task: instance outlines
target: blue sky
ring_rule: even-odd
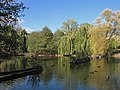
[[[62,26],[62,22],[66,21],[71,18],[76,20],[79,24],[88,22],[89,23],[94,23],[95,20],[104,9],[109,8],[113,10],[120,10],[120,0],[22,0],[27,7],[29,7],[29,10],[25,10],[24,15],[25,13],[25,17],[22,18],[22,20],[21,25],[25,28],[26,28],[28,32],[34,31],[38,31],[42,29],[45,25],[47,26],[54,32],[59,28]]]

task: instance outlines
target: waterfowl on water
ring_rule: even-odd
[[[96,66],[99,68],[100,68],[100,66]]]
[[[112,69],[115,70],[115,68]]]
[[[65,64],[62,65],[65,66]]]
[[[94,72],[90,72],[90,74],[94,74]]]
[[[98,72],[96,69],[94,72]]]
[[[106,76],[107,80],[110,79],[110,76],[108,75]]]

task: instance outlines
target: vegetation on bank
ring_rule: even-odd
[[[26,52],[27,49],[26,44],[26,31],[20,28],[16,28],[18,27],[18,22],[20,21],[20,17],[25,15],[22,14],[22,12],[26,9],[27,9],[22,2],[20,2],[17,0],[1,0],[0,3],[0,57],[8,57],[8,55],[16,54],[18,53],[22,53]]]
[[[26,53],[36,53],[37,55],[48,54],[70,55],[84,56],[89,55],[99,55],[111,53],[117,49],[120,49],[120,11],[113,11],[109,9],[105,9],[96,20],[97,21],[93,24],[89,24],[87,23],[79,24],[76,20],[72,19],[68,19],[65,23],[64,21],[62,25],[54,34],[46,25],[41,31],[35,32],[29,33],[29,34],[23,29],[19,27],[18,26],[19,19],[17,19],[24,15],[22,15],[22,13],[26,8],[23,3],[16,1],[12,0],[8,1],[9,0],[5,0],[0,2],[0,9],[1,7],[0,14],[0,57],[7,55],[12,55]]]

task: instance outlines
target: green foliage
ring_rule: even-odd
[[[74,42],[75,34],[78,28],[78,26],[77,22],[73,19],[70,19],[66,22],[64,22],[61,28],[65,33],[65,36],[61,38],[59,46],[58,51],[59,54],[63,54],[68,55],[73,54],[74,50]]]
[[[0,40],[0,45],[1,49],[0,52],[6,52],[15,53],[16,49],[18,45],[17,40],[18,36],[16,32],[13,28],[14,27],[8,26],[4,26],[3,30],[4,29],[4,31],[2,33]]]
[[[76,33],[75,38],[75,43],[74,41],[75,45],[75,54],[79,55],[80,56],[90,55],[90,42],[88,34],[88,30],[90,26],[91,28],[91,25],[86,23],[87,24],[82,24]]]
[[[27,48],[26,43],[27,32],[23,29],[19,29],[18,31],[17,29],[17,34],[19,35],[18,40],[17,40],[19,44],[18,50],[16,51],[23,53],[27,52]]]
[[[111,53],[116,50],[119,49],[120,49],[120,37],[119,39],[120,36],[117,36],[117,37],[110,39],[108,44],[109,44],[108,52],[109,51]]]
[[[40,47],[43,48],[47,48],[47,46],[52,39],[53,38],[53,34],[50,29],[46,26],[45,26],[40,33],[40,40],[41,38]]]
[[[39,33],[37,32],[32,32],[31,34],[27,36],[27,40],[28,52],[34,52],[38,50],[36,49],[39,49],[38,43],[39,45],[39,41],[40,37],[39,39]]]
[[[75,30],[71,31],[72,30],[67,31],[66,35],[61,38],[58,49],[58,53],[61,55],[70,55],[75,54],[80,56],[85,55],[91,54],[90,53],[90,47],[89,49],[90,46],[88,34],[87,31],[88,33],[88,28],[92,25],[88,24],[82,24],[80,27]]]
[[[84,56],[94,54],[94,55],[99,54],[105,54],[109,52],[115,51],[115,49],[119,49],[120,47],[120,11],[113,11],[109,9],[105,9],[101,14],[99,18],[97,18],[97,23],[93,26],[89,24],[86,23],[79,26],[78,25],[77,21],[73,19],[69,19],[65,22],[63,22],[61,29],[62,30],[58,30],[53,34],[50,29],[46,26],[42,29],[42,31],[37,32],[33,32],[28,35],[26,31],[20,28],[18,29],[12,26],[17,22],[19,17],[23,15],[20,13],[22,13],[26,7],[20,2],[16,0],[1,0],[0,5],[0,31],[0,54],[4,52],[11,53],[24,53],[28,51],[29,52],[40,54],[53,54],[68,55],[72,55],[74,54],[80,56]]]
[[[7,53],[11,54],[24,53],[27,51],[26,40],[26,34],[27,34],[25,30],[20,29],[16,31],[16,28],[13,27],[9,25],[10,26],[4,26],[3,30],[4,29],[4,31],[2,33],[0,40],[1,41],[0,44],[0,52],[2,53],[6,53],[7,55]]]
[[[60,30],[57,30],[54,34],[52,39],[48,45],[47,44],[48,49],[52,52],[51,53],[57,54],[58,52],[58,48],[61,37],[64,36],[64,32]]]
[[[70,41],[68,36],[63,36],[60,41],[58,49],[58,54],[61,55],[70,55],[71,53],[71,41]]]
[[[43,31],[37,32],[33,32],[29,35],[28,36],[27,41],[28,51],[31,52],[42,53],[46,53],[50,50],[47,49],[50,48],[46,46],[49,44],[53,37],[53,34],[50,29],[46,26],[41,30]]]
[[[61,28],[65,33],[66,34],[71,34],[72,32],[77,30],[78,28],[78,24],[76,20],[72,19],[68,19],[65,23],[64,21]]]
[[[49,29],[48,27],[44,27],[42,31],[37,33],[33,33],[32,33],[28,39],[28,47],[29,45],[28,49],[30,52],[34,52],[45,53],[45,52],[50,53],[57,53],[61,55],[70,55],[75,54],[79,56],[84,56],[94,54],[104,54],[111,50],[112,50],[118,46],[119,46],[118,40],[114,38],[112,36],[116,34],[117,32],[118,34],[119,26],[119,21],[118,23],[119,18],[118,18],[120,13],[118,12],[120,11],[112,12],[111,10],[107,9],[105,10],[104,10],[100,16],[99,20],[96,21],[98,21],[96,26],[92,26],[92,25],[86,23],[79,26],[78,28],[78,22],[73,19],[69,19],[65,22],[63,22],[63,24],[61,28],[62,31],[59,30],[53,34],[52,33]],[[112,18],[112,17],[114,17],[113,21]],[[110,39],[111,37],[113,38],[111,39]],[[57,51],[58,48],[58,53]],[[31,35],[33,34],[33,36]],[[30,45],[31,43],[31,47]]]
[[[14,27],[20,19],[21,16],[25,16],[22,13],[26,8],[22,2],[19,2],[19,0],[0,0],[0,55],[1,53],[0,57],[5,54],[7,55],[8,54],[14,54],[18,52],[17,50],[19,46],[18,40],[19,36],[15,30],[17,29],[15,28]]]

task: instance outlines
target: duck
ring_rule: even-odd
[[[110,78],[110,76],[108,75],[106,77],[108,81]]]
[[[100,66],[96,66],[99,68],[100,68]]]
[[[94,74],[94,72],[90,72],[90,74]]]
[[[115,70],[115,68],[112,69]]]
[[[65,64],[62,65],[65,66]]]
[[[96,69],[94,72],[98,72]]]

